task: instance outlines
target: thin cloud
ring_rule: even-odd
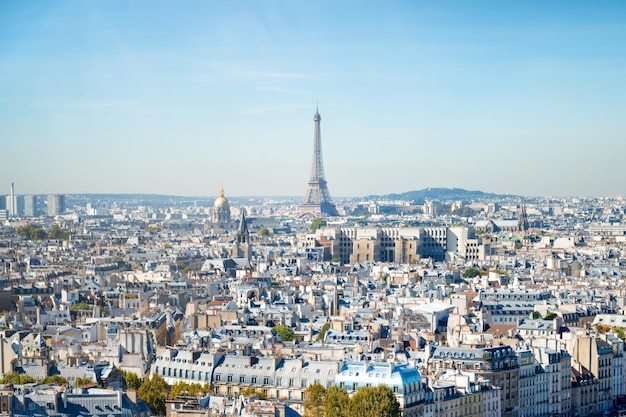
[[[250,79],[300,79],[319,80],[324,78],[322,74],[308,73],[286,72],[273,72],[251,71],[233,71],[232,74],[239,77]]]
[[[293,89],[278,87],[260,87],[256,90],[263,91],[292,94],[303,94],[306,92],[305,91],[297,89]]]
[[[186,74],[180,79],[193,82],[214,82],[222,80],[250,81],[267,80],[273,80],[277,81],[284,80],[306,80],[328,80],[327,76],[323,74],[307,73],[277,72],[266,72],[230,70],[219,70],[215,71],[206,71]],[[302,91],[285,89],[275,89],[272,91],[295,93],[302,93]]]
[[[245,109],[235,113],[238,115],[252,115],[263,114],[268,113],[271,109],[268,107],[252,107]]]
[[[94,101],[92,102],[77,102],[68,104],[67,108],[78,109],[83,109],[87,110],[94,109],[107,109],[124,108],[135,107],[139,105],[139,101]]]

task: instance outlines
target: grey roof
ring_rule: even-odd
[[[249,233],[246,220],[245,214],[245,210],[241,210],[241,217],[239,225],[237,232],[237,235],[248,235]]]
[[[37,380],[40,380],[46,377],[46,366],[42,365],[38,365],[34,363],[28,363],[21,366],[22,370],[25,374],[34,378]]]
[[[121,391],[117,391],[98,389],[79,390],[75,392],[62,392],[57,388],[45,386],[35,386],[32,391],[14,395],[12,407],[14,416],[20,417],[24,416],[37,417],[66,417],[93,416],[106,417],[110,416],[121,417],[131,417],[140,413],[147,415],[151,414],[146,404],[139,399],[135,404]]]
[[[72,382],[78,378],[92,378],[93,374],[93,370],[88,369],[87,365],[81,366],[64,366],[58,365],[57,369],[60,375],[65,378],[69,381]]]

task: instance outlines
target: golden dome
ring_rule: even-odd
[[[224,197],[224,191],[223,187],[220,187],[219,194],[218,198],[215,200],[214,205],[214,209],[225,208],[229,208],[229,204],[228,200]]]

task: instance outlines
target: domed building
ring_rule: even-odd
[[[223,187],[220,187],[219,194],[218,198],[215,200],[212,213],[213,217],[213,224],[225,224],[231,222],[230,205],[228,201],[224,195],[224,191]]]

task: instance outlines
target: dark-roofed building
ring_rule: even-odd
[[[502,387],[501,406],[502,416],[509,417],[518,417],[517,413],[519,389],[519,364],[514,350],[509,346],[502,346],[486,348],[459,348],[435,346],[429,361],[433,370],[457,369],[475,373],[478,377],[490,380],[492,385]]]
[[[20,386],[14,388],[11,405],[11,415],[15,417],[79,417],[83,416],[110,417],[148,417],[152,415],[148,406],[141,400],[137,398],[134,391],[126,392],[91,388],[68,391],[63,387],[44,385]]]
[[[577,415],[582,416],[588,416],[596,412],[596,407],[598,396],[598,381],[590,371],[578,363],[577,367],[571,367],[571,374],[572,386],[571,395],[572,409],[577,410]]]

